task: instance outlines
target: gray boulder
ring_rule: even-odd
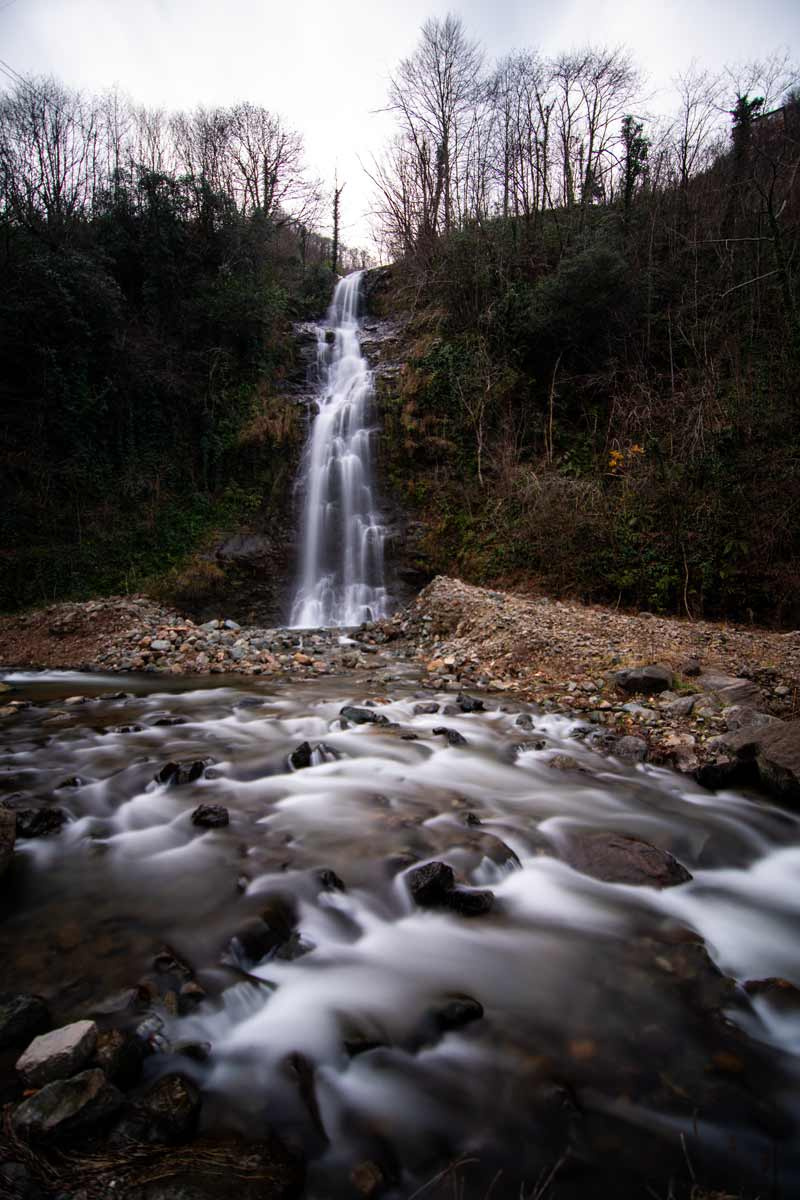
[[[73,1075],[85,1065],[95,1051],[98,1031],[94,1021],[82,1020],[38,1036],[34,1039],[17,1062],[16,1068],[25,1084],[30,1087],[41,1087],[53,1081]]]
[[[754,763],[757,769],[759,780],[764,787],[779,798],[794,803],[800,802],[800,719],[786,722],[777,720],[767,725],[752,725],[725,739],[727,745],[740,761]]]
[[[662,888],[678,885],[691,880],[692,876],[671,854],[641,839],[606,831],[586,833],[571,833],[567,836],[561,855],[574,869],[605,882]]]
[[[672,671],[669,667],[658,664],[626,669],[615,672],[613,676],[613,681],[620,690],[629,695],[649,695],[661,693],[672,688],[674,679]]]
[[[715,697],[723,707],[735,705],[748,705],[758,708],[763,700],[762,692],[757,685],[750,680],[718,673],[705,673],[697,679],[698,686]]]
[[[109,1084],[102,1070],[90,1069],[69,1079],[61,1079],[47,1084],[17,1107],[12,1114],[12,1126],[19,1136],[32,1140],[58,1138],[87,1133],[113,1115],[123,1102],[123,1096],[113,1085]]]

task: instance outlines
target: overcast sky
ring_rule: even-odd
[[[329,184],[336,168],[346,187],[343,197],[344,237],[352,244],[365,244],[370,187],[360,168],[387,136],[389,118],[377,112],[385,101],[387,77],[398,60],[413,51],[421,23],[428,17],[454,11],[493,57],[529,45],[552,53],[590,42],[628,45],[649,77],[650,107],[665,105],[670,78],[694,59],[711,69],[785,48],[800,58],[800,0],[550,0],[466,0],[459,4],[441,0],[127,0],[0,0],[0,58],[22,74],[54,74],[68,84],[99,92],[115,85],[138,102],[170,109],[250,100],[278,112],[305,135],[309,165]]]

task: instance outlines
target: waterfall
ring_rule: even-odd
[[[386,616],[390,602],[384,583],[383,557],[385,533],[373,491],[372,447],[375,431],[369,424],[373,391],[372,376],[360,347],[358,310],[363,271],[352,273],[338,282],[326,321],[317,327],[318,408],[304,453],[301,479],[304,495],[301,531],[301,560],[299,581],[291,608],[290,625],[296,628],[316,628],[326,626],[351,626]]]

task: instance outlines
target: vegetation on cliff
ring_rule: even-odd
[[[547,60],[534,53],[515,54],[490,68],[454,18],[426,23],[416,54],[401,64],[390,85],[390,104],[398,116],[398,137],[375,172],[384,237],[398,260],[387,305],[409,312],[399,381],[385,388],[386,448],[395,493],[424,523],[418,564],[429,572],[454,571],[475,582],[535,582],[553,591],[673,612],[798,620],[800,455],[797,397],[800,389],[800,102],[790,88],[797,77],[782,56],[712,80],[693,70],[679,81],[680,108],[671,121],[649,126],[634,115],[640,75],[625,51],[592,48]]]

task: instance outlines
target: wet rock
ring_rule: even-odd
[[[31,1140],[70,1138],[90,1133],[111,1118],[123,1103],[123,1096],[106,1078],[103,1071],[95,1068],[87,1070],[68,1079],[60,1079],[49,1083],[19,1105],[12,1114],[11,1123],[18,1136]]]
[[[90,1065],[99,1068],[111,1082],[124,1089],[134,1086],[138,1081],[141,1073],[145,1050],[144,1043],[133,1034],[114,1029],[98,1033],[96,1048]]]
[[[563,771],[581,771],[582,769],[578,761],[572,756],[564,754],[557,754],[548,760],[547,765],[551,769]]]
[[[346,891],[346,886],[339,876],[330,868],[320,868],[315,871],[315,875],[321,886],[324,890]]]
[[[211,763],[211,758],[201,760],[186,760],[178,762],[167,762],[154,777],[156,782],[173,786],[178,786],[193,782],[200,778]]]
[[[46,1003],[42,997],[28,994],[0,993],[0,1051],[29,1044],[31,1040],[48,1029],[51,1023],[49,1010]]]
[[[415,704],[412,710],[415,715],[432,715],[439,712],[439,704],[434,702],[424,702]]]
[[[288,942],[294,930],[297,918],[293,904],[279,896],[268,899],[260,916],[254,917],[242,925],[231,940],[229,950],[235,961],[245,965],[250,964],[254,965],[273,956],[280,948]]]
[[[372,709],[346,705],[340,711],[340,717],[355,724],[370,724],[385,725],[389,724],[388,718],[384,715]]]
[[[613,681],[620,690],[629,695],[651,695],[660,693],[669,689],[673,686],[673,674],[669,667],[662,665],[650,665],[641,667],[625,669],[614,673]]]
[[[204,988],[194,980],[189,980],[182,985],[178,994],[178,1010],[181,1015],[185,1015],[193,1011],[206,998],[207,994]]]
[[[62,808],[54,807],[52,808],[31,809],[29,808],[16,810],[16,833],[19,838],[34,838],[48,835],[59,831],[68,819],[66,812]]]
[[[692,876],[672,855],[643,840],[610,832],[570,833],[566,839],[562,857],[575,869],[605,882],[662,888],[678,885],[691,880]]]
[[[482,712],[485,708],[484,702],[480,699],[472,697],[464,693],[459,693],[456,697],[456,703],[458,707],[462,712],[467,713]]]
[[[35,1037],[17,1062],[16,1068],[25,1084],[30,1087],[40,1087],[55,1080],[62,1079],[76,1073],[88,1062],[95,1050],[98,1030],[94,1021],[82,1020]]]
[[[289,755],[289,763],[294,770],[298,770],[306,768],[310,766],[312,761],[312,748],[309,742],[304,741]]]
[[[139,1101],[139,1107],[151,1122],[147,1141],[162,1141],[177,1143],[188,1141],[196,1131],[202,1105],[200,1091],[190,1079],[178,1073],[162,1076]]]
[[[16,817],[15,813],[5,808],[0,807],[0,879],[6,871],[13,856],[16,836]]]
[[[438,861],[418,866],[407,873],[406,882],[413,900],[419,907],[446,907],[464,916],[476,916],[485,914],[493,907],[494,895],[490,890],[470,889],[456,884],[453,869],[446,864]]]
[[[768,1001],[772,1007],[781,1012],[800,1013],[800,989],[796,985],[785,979],[778,977],[771,977],[762,979],[746,981],[743,986],[748,995],[755,997],[762,997]]]
[[[800,802],[800,719],[788,722],[777,721],[766,726],[751,726],[725,739],[737,759],[755,764],[760,782],[766,789],[781,799],[795,804]]]
[[[484,1014],[483,1006],[478,1001],[466,996],[455,997],[436,1009],[431,1010],[431,1018],[438,1029],[443,1032],[459,1029],[482,1018]]]
[[[406,884],[415,903],[421,907],[430,907],[444,904],[449,894],[455,886],[455,877],[452,868],[441,862],[431,862],[410,870],[406,876]]]
[[[357,1194],[364,1197],[368,1200],[378,1195],[386,1184],[386,1180],[382,1170],[377,1164],[370,1160],[364,1160],[353,1167],[350,1172],[350,1180]]]
[[[467,739],[461,733],[454,729],[446,727],[437,727],[432,730],[433,735],[445,737],[450,746],[458,746],[468,744]]]
[[[192,814],[191,820],[194,825],[203,828],[213,829],[227,827],[230,819],[228,809],[223,806],[202,804]]]

